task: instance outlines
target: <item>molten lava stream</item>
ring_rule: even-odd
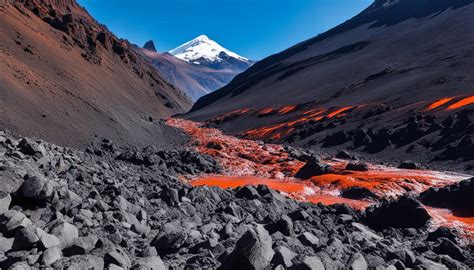
[[[474,104],[474,96],[469,96],[471,97],[467,97],[449,106],[448,106],[447,110],[452,110],[467,106],[473,104]]]
[[[370,201],[353,200],[340,197],[339,195],[344,189],[352,187],[365,187],[380,197],[400,196],[408,191],[419,193],[431,187],[439,187],[455,183],[472,176],[454,173],[425,170],[410,170],[400,169],[379,165],[368,164],[369,171],[353,171],[345,170],[347,161],[337,159],[323,160],[334,168],[334,173],[313,177],[308,180],[301,180],[292,178],[300,168],[304,166],[304,162],[293,159],[282,145],[261,143],[251,140],[241,139],[223,134],[220,130],[212,128],[205,128],[202,124],[181,119],[172,118],[167,121],[169,125],[179,128],[188,134],[192,139],[191,145],[199,152],[211,156],[224,168],[223,175],[203,175],[197,179],[184,179],[195,186],[217,186],[223,188],[234,188],[247,185],[266,185],[272,189],[279,191],[292,198],[309,202],[326,204],[345,203],[357,209],[363,209],[369,205]],[[473,219],[456,216],[445,210],[430,210],[437,224],[443,224],[456,226],[474,234]],[[261,130],[265,133],[274,135],[277,129]]]
[[[430,207],[425,207],[429,213],[433,218],[434,226],[437,227],[442,226],[459,229],[461,231],[465,233],[468,238],[474,239],[474,217],[463,217],[455,215],[453,212],[447,209],[443,209]]]
[[[451,98],[445,98],[432,103],[424,110],[427,111],[433,110],[444,105],[454,99],[454,97],[449,97]]]

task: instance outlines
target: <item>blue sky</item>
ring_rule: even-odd
[[[327,30],[352,17],[368,6],[374,0],[78,0],[99,22],[104,24],[119,37],[125,38],[138,45],[142,45],[148,40],[153,39],[159,52],[163,52],[174,48],[204,33],[223,46],[243,56],[257,60],[281,51]]]

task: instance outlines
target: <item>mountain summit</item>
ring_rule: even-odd
[[[204,66],[217,69],[228,69],[242,72],[252,65],[254,62],[231,51],[223,47],[205,35],[202,35],[168,52],[180,59],[192,64]]]
[[[150,40],[146,42],[143,48],[148,50],[152,52],[157,52],[155,45],[153,41],[154,40]]]

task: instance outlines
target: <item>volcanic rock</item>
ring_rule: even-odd
[[[119,266],[126,269],[131,267],[131,262],[129,258],[125,253],[120,250],[113,250],[115,251],[108,252],[104,257],[104,262],[106,266],[114,265]]]
[[[62,252],[60,247],[58,246],[54,246],[47,249],[43,252],[43,255],[42,260],[44,265],[48,266],[54,263],[60,259],[61,259],[62,255]]]
[[[293,222],[289,216],[285,215],[283,215],[279,220],[274,223],[269,224],[265,227],[268,231],[271,235],[272,234],[278,231],[282,233],[283,235],[288,236],[292,236],[294,233],[293,226]]]
[[[71,246],[74,244],[74,240],[78,238],[79,237],[78,230],[75,226],[66,222],[61,222],[61,221],[51,227],[50,234],[51,234],[56,236],[60,242],[63,249]]]
[[[298,238],[302,244],[313,248],[317,248],[319,244],[319,239],[311,233],[309,232],[305,232],[298,236]]]
[[[21,177],[19,177],[13,168],[6,166],[0,166],[0,179],[2,179],[2,181],[0,181],[0,192],[10,193],[14,193],[20,188],[24,181]]]
[[[274,252],[272,248],[272,240],[269,234],[262,225],[257,225],[253,228],[249,228],[237,242],[235,248],[222,264],[221,269],[263,269],[267,267],[274,255]]]
[[[420,164],[417,163],[412,161],[402,161],[398,167],[398,168],[403,169],[410,169],[414,170],[419,169],[421,168]]]
[[[311,178],[311,177],[325,174],[333,172],[331,166],[324,164],[320,162],[316,159],[312,159],[306,163],[296,174],[295,176],[296,178],[305,179]]]
[[[155,247],[159,255],[164,255],[175,251],[185,244],[188,237],[188,233],[185,229],[180,226],[178,222],[169,223],[165,224],[163,228],[157,236],[152,240],[151,245]]]
[[[466,260],[466,257],[462,249],[460,248],[454,243],[450,240],[446,238],[440,238],[439,241],[440,241],[438,245],[433,248],[433,251],[439,254],[444,254],[448,255],[454,259],[458,260],[462,262]]]
[[[352,162],[347,164],[345,170],[358,171],[368,171],[368,165],[365,163],[360,162],[358,163],[354,163]]]
[[[367,188],[354,186],[355,187],[350,187],[341,191],[341,196],[345,198],[360,200],[365,199],[376,199],[379,197]]]
[[[420,200],[425,204],[436,207],[443,208],[448,208],[454,211],[467,215],[474,215],[474,205],[473,201],[474,195],[474,178],[470,178],[472,179],[465,180],[452,185],[447,186],[442,188],[431,188],[420,194]]]
[[[343,150],[342,150],[338,152],[335,157],[339,159],[344,159],[349,160],[354,158],[347,152]]]
[[[1,191],[0,192],[0,215],[8,211],[11,201],[12,200],[10,195],[8,193]]]
[[[55,187],[55,183],[53,181],[49,180],[43,176],[38,174],[32,175],[34,176],[29,176],[23,184],[21,190],[24,197],[33,199],[38,201],[42,201],[50,199],[53,195]]]
[[[395,200],[384,200],[381,205],[369,207],[366,211],[365,220],[370,227],[377,230],[383,229],[391,227],[396,228],[421,228],[425,226],[431,218],[428,213],[418,201],[411,197],[407,196],[403,196]]]
[[[279,246],[274,249],[275,254],[272,260],[272,263],[279,264],[280,264],[287,268],[293,265],[292,260],[298,255],[284,246]]]

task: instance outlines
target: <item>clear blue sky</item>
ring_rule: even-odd
[[[204,33],[223,46],[244,56],[252,59],[259,60],[271,54],[276,53],[325,31],[352,17],[371,4],[374,0],[78,0],[99,22],[104,24],[119,37],[127,39],[135,44],[142,45],[148,40],[153,39],[159,52],[167,51]]]

